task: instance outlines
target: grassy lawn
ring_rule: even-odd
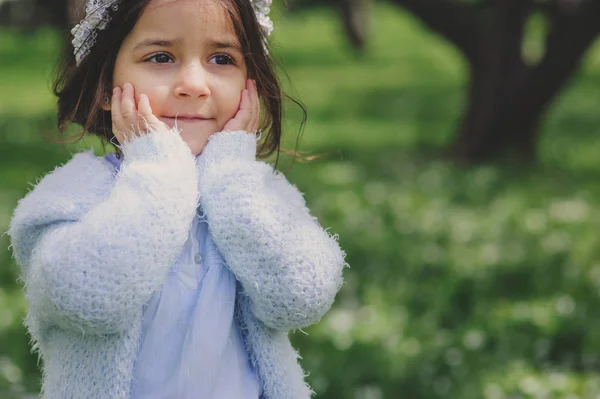
[[[321,398],[547,398],[590,399],[600,397],[600,244],[597,232],[600,219],[600,134],[600,48],[595,46],[570,86],[551,110],[541,132],[538,165],[488,165],[469,167],[448,164],[434,155],[452,139],[464,98],[465,66],[457,53],[396,8],[381,5],[376,8],[374,36],[367,56],[357,58],[344,42],[332,12],[321,10],[294,16],[278,15],[274,53],[289,76],[288,92],[308,105],[309,119],[299,150],[322,158],[289,167],[289,158],[285,158],[281,170],[305,193],[309,206],[322,223],[338,234],[351,268],[346,270],[346,282],[331,312],[319,324],[293,335],[313,387]],[[59,40],[53,31],[41,31],[30,37],[0,32],[0,230],[5,231],[14,206],[36,180],[59,163],[65,163],[74,151],[92,146],[101,154],[100,142],[90,139],[66,147],[41,140],[40,132],[53,132],[55,121],[49,77]],[[16,269],[8,250],[0,252],[0,390],[39,389],[36,358],[28,354],[28,339],[20,324],[26,307],[15,281]],[[285,146],[293,149],[300,115],[294,107],[289,108]],[[6,235],[0,239],[3,249],[9,245]]]

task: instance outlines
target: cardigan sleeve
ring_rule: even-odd
[[[25,294],[32,317],[59,327],[91,334],[106,334],[122,331],[129,326],[155,291],[161,286],[186,240],[198,204],[197,175],[194,156],[177,131],[162,129],[131,139],[123,144],[124,161],[112,187],[98,187],[100,171],[107,166],[104,160],[78,154],[67,164],[58,168],[43,178],[38,185],[19,202],[10,223],[9,233],[16,261],[22,269],[21,278],[25,285]],[[105,167],[98,170],[99,162]]]
[[[228,265],[243,287],[243,294],[249,297],[252,311],[265,325],[282,331],[304,327],[317,322],[330,307],[343,282],[342,271],[345,266],[345,255],[334,238],[320,226],[316,219],[311,216],[301,193],[267,163],[255,161],[256,139],[254,135],[244,132],[221,132],[213,135],[202,153],[198,158],[200,200],[212,237]]]

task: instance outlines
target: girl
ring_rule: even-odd
[[[256,159],[278,151],[281,132],[281,93],[267,49],[266,35],[271,31],[266,0],[89,0],[86,18],[73,30],[75,51],[55,85],[60,129],[73,122],[113,143],[118,153],[96,158],[92,151],[75,154],[69,162],[46,175],[18,204],[8,229],[15,258],[19,265],[29,307],[25,323],[43,363],[42,397],[48,399],[134,399],[259,399],[307,398],[311,395],[287,332],[316,323],[330,307],[341,285],[345,254],[310,214],[299,191],[269,165]],[[256,132],[259,127],[267,132],[258,146]],[[260,120],[260,98],[266,111]]]

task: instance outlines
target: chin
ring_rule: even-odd
[[[185,139],[184,137],[184,140],[188,145],[190,149],[194,156],[196,156],[200,154],[204,148],[208,140],[207,139],[200,139],[196,138],[192,139]]]

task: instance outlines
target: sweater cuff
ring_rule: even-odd
[[[182,159],[189,158],[193,159],[193,155],[191,150],[185,141],[180,137],[180,130],[176,128],[168,129],[163,127],[157,128],[150,127],[147,132],[137,136],[126,137],[124,142],[119,147],[123,153],[124,162],[130,162],[136,160],[140,161],[161,162],[172,159]]]
[[[209,137],[208,142],[201,153],[198,157],[199,164],[208,165],[228,161],[252,161],[256,160],[257,139],[254,134],[243,131],[226,131],[215,133]]]

